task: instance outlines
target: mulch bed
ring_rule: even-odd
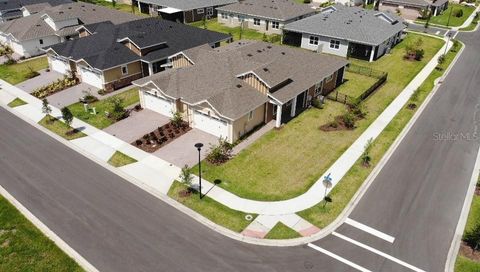
[[[462,242],[460,246],[460,253],[461,255],[470,259],[477,262],[480,262],[480,251],[473,251],[472,248],[468,246],[465,242]]]
[[[328,132],[329,131],[334,131],[349,130],[353,130],[356,128],[354,127],[348,127],[346,126],[342,116],[338,116],[334,118],[336,121],[328,123],[319,127],[320,130]]]
[[[191,127],[185,122],[177,128],[170,122],[147,134],[146,134],[141,138],[135,141],[131,144],[141,149],[146,152],[151,153],[156,151],[167,144],[191,130]]]

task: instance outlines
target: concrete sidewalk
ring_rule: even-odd
[[[325,190],[323,183],[323,177],[329,174],[332,178],[332,187],[326,190],[329,192],[333,189],[360,157],[363,152],[365,144],[371,139],[376,139],[395,116],[405,105],[413,93],[426,79],[438,64],[438,59],[445,51],[445,46],[450,49],[453,43],[451,42],[445,45],[395,99],[362,134],[339,158],[306,193],[291,199],[282,201],[257,201],[241,198],[207,181],[202,182],[204,192],[208,192],[209,197],[232,209],[248,213],[259,215],[246,230],[245,235],[256,237],[264,235],[278,222],[282,222],[288,226],[298,230],[301,234],[310,235],[319,231],[307,222],[300,221],[294,213],[310,208],[322,201]],[[80,129],[89,136],[71,141],[76,147],[82,149],[84,153],[98,160],[106,162],[117,150],[137,160],[137,162],[117,169],[123,173],[133,178],[135,183],[147,188],[163,194],[167,193],[173,181],[178,178],[180,169],[164,160],[143,151],[119,139],[93,127],[75,118],[72,126]],[[16,87],[1,81],[0,99],[0,103],[6,104],[16,97],[30,103],[13,109],[36,123],[45,116],[41,111],[41,101]],[[60,111],[54,107],[53,116],[60,116]],[[193,183],[198,185],[198,177]],[[1,94],[4,90],[10,94]]]

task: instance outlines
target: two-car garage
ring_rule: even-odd
[[[70,68],[69,61],[55,56],[50,56],[49,58],[52,70],[62,74],[67,74],[70,70]]]
[[[193,127],[197,128],[210,134],[214,135],[218,137],[227,138],[229,134],[228,133],[228,129],[229,127],[227,122],[218,118],[211,116],[205,114],[199,111],[194,110],[193,115]]]

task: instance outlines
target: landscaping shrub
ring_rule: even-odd
[[[98,101],[97,97],[93,96],[90,91],[82,91],[83,95],[79,100],[83,103],[90,103],[88,104]]]
[[[125,118],[127,113],[126,109],[125,111],[124,103],[123,99],[122,99],[118,97],[112,97],[109,101],[113,106],[113,110],[110,114],[109,112],[109,117],[117,121]]]
[[[62,118],[67,126],[70,126],[72,122],[74,117],[73,116],[72,112],[67,108],[69,107],[64,107],[61,109],[62,117]]]
[[[31,67],[28,67],[29,71],[25,76],[26,79],[30,79],[40,75],[40,73],[37,73],[39,72],[33,70]]]
[[[173,113],[170,121],[175,128],[179,128],[183,126],[184,125],[184,121],[180,112],[178,111],[174,112]]]
[[[213,164],[220,164],[224,163],[230,159],[231,157],[232,150],[233,146],[224,139],[221,136],[217,145],[211,145],[210,147],[210,151],[206,158],[207,161]]]
[[[181,170],[180,177],[179,175],[180,183],[181,181],[184,185],[188,186],[188,190],[190,191],[192,186],[192,182],[194,178],[191,172],[191,170],[186,163],[185,165]]]
[[[315,99],[313,99],[312,102],[312,106],[318,109],[323,109],[324,107],[324,102],[321,102],[323,101],[317,98]]]
[[[311,0],[303,0],[303,3],[305,4],[309,4],[313,1]]]
[[[105,89],[101,89],[96,92],[100,95],[105,95],[107,92],[106,93]]]
[[[457,9],[453,11],[453,15],[458,18],[463,17],[464,13],[463,14],[463,9]]]
[[[474,250],[476,250],[480,249],[480,225],[478,222],[477,225],[471,230],[466,233],[465,234],[463,238],[464,242]]]
[[[364,150],[361,157],[362,163],[363,166],[368,167],[370,166],[371,159],[370,152],[372,148],[373,144],[373,138],[370,138],[367,142],[364,148]]]
[[[356,100],[349,108],[350,112],[357,118],[361,119],[365,117],[367,114],[368,113],[365,107],[361,102],[362,101]]]
[[[421,60],[424,56],[424,51],[422,48],[423,42],[422,38],[418,38],[417,40],[412,43],[407,44],[405,47],[405,54],[404,58],[410,60],[417,60],[417,61]]]
[[[342,119],[346,128],[351,128],[349,129],[355,128],[355,121],[356,123],[355,116],[349,111],[346,112],[346,113],[342,115]]]
[[[42,99],[52,94],[63,90],[69,88],[78,84],[78,80],[76,78],[72,77],[65,76],[63,79],[59,79],[56,81],[48,85],[41,87],[37,89],[32,92],[32,95],[40,99]]]

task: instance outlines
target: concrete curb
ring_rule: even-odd
[[[92,272],[97,272],[99,271],[76,251],[71,247],[43,223],[24,206],[17,200],[6,190],[0,185],[0,194],[4,197],[17,209],[31,222],[48,238],[51,240],[62,250],[70,257],[78,263],[85,271]],[[11,113],[17,116],[20,116],[12,110],[7,106],[6,109]],[[29,120],[25,120],[23,117],[19,117],[28,123],[30,123]],[[49,135],[58,137],[60,137],[56,135]]]

